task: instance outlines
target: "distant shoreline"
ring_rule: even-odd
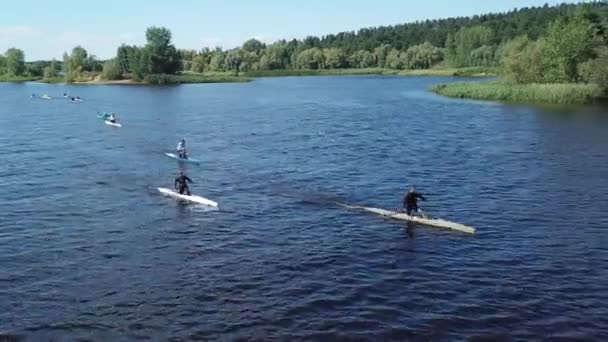
[[[259,77],[286,77],[309,76],[372,75],[417,76],[430,76],[479,77],[496,76],[499,72],[494,68],[468,67],[466,68],[443,68],[399,70],[380,68],[358,68],[336,69],[304,69],[270,70],[243,72],[210,72],[198,73],[188,72],[176,75],[159,75],[143,81],[136,81],[132,79],[114,80],[101,80],[98,75],[92,80],[67,82],[60,78],[47,79],[35,78],[0,79],[0,82],[29,82],[52,83],[62,83],[80,85],[144,85],[202,83],[235,83],[248,82]]]

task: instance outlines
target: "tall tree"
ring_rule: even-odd
[[[130,58],[129,56],[131,47],[126,45],[127,44],[123,44],[117,49],[116,60],[116,66],[120,72],[122,74],[132,72],[131,66],[130,63]]]
[[[24,52],[22,50],[15,48],[10,48],[5,52],[6,66],[7,74],[13,76],[21,76],[24,74],[25,68]]]
[[[383,68],[387,67],[386,64],[386,60],[389,53],[392,49],[391,45],[387,44],[382,44],[374,50],[375,57],[377,61],[377,66],[381,68]]]
[[[260,41],[256,39],[250,39],[243,43],[242,48],[244,51],[251,52],[259,53],[261,51],[265,48],[265,45]]]
[[[541,42],[536,42],[532,41],[526,36],[522,36],[514,39],[505,45],[502,60],[503,72],[506,79],[516,83],[531,83],[542,82],[542,74],[541,63],[542,53],[540,48]]]
[[[578,65],[591,57],[593,45],[592,44],[592,35],[590,31],[591,26],[589,22],[581,13],[569,18],[561,17],[550,25],[545,38],[542,51],[543,58],[544,78],[546,82],[572,82],[578,80]]]
[[[144,57],[142,61],[145,63],[144,69],[146,73],[153,74],[174,74],[179,70],[181,65],[179,55],[174,45],[171,44],[172,34],[167,28],[154,26],[148,28],[146,31],[146,37],[147,43],[144,49],[145,51]]]
[[[331,48],[324,50],[325,62],[325,67],[327,68],[334,69],[343,68],[347,67],[347,56],[341,48]]]
[[[485,26],[473,26],[475,27],[461,28],[454,36],[450,35],[447,39],[446,44],[448,60],[452,66],[459,67],[472,65],[471,54],[474,50],[485,45],[491,45],[494,38],[493,30]]]
[[[72,50],[71,54],[64,53],[64,64],[66,79],[69,82],[73,81],[80,76],[83,70],[87,60],[88,54],[84,48],[80,46],[75,46]]]
[[[349,57],[349,63],[351,67],[358,68],[366,68],[373,67],[376,63],[374,56],[371,52],[364,50],[359,50]]]

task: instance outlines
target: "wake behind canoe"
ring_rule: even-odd
[[[350,209],[355,209],[373,213],[384,217],[418,223],[424,225],[454,230],[470,234],[475,234],[475,228],[458,223],[436,218],[424,218],[415,216],[411,216],[404,213],[377,208],[361,206],[349,205],[338,203],[341,206]]]

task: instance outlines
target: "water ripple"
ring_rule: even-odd
[[[584,107],[568,115],[529,107],[447,99],[425,92],[430,84],[454,78],[363,76],[357,77],[263,78],[247,84],[191,85],[176,87],[81,87],[66,85],[0,84],[4,100],[0,110],[0,152],[6,158],[0,166],[0,265],[0,340],[414,340],[608,340],[608,295],[607,198],[608,116],[584,113]],[[428,195],[423,207],[431,214],[477,227],[475,236],[398,222],[335,207],[334,202],[354,202],[389,208],[399,207],[403,190],[412,183]],[[192,190],[221,203],[218,211],[180,204],[158,194],[156,187],[171,185],[177,166],[163,155],[184,135],[191,151],[203,164],[184,168],[194,181]],[[60,94],[67,90],[88,100],[76,106],[60,101],[28,101],[31,92]],[[94,115],[103,106],[121,113],[124,130],[109,130]]]

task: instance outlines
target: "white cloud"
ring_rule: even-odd
[[[0,27],[0,39],[12,39],[17,38],[30,37],[35,36],[41,33],[40,31],[33,27],[27,26],[10,26],[8,27]]]

